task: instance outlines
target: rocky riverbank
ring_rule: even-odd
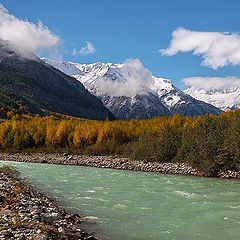
[[[204,173],[198,170],[187,164],[183,163],[166,163],[148,162],[136,161],[126,158],[115,156],[88,156],[78,155],[58,154],[42,154],[40,153],[18,154],[0,153],[0,160],[4,160],[9,161],[41,163],[53,164],[57,164],[74,165],[95,167],[102,168],[109,168],[123,170],[128,170],[148,172],[155,172],[167,174],[178,174],[183,175],[202,176],[206,176]],[[240,179],[240,172],[227,171],[219,173],[218,177],[223,178],[231,178]]]
[[[40,192],[32,188],[27,182],[20,179],[18,173],[13,169],[6,167],[0,167],[0,240],[12,239],[21,240],[46,240],[50,239],[55,240],[94,240],[96,238],[81,230],[81,224],[82,220],[80,216],[76,214],[70,214],[61,207],[58,207],[55,202]]]

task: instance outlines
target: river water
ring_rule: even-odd
[[[22,175],[28,177],[30,183],[56,198],[59,203],[69,210],[86,216],[89,223],[85,226],[87,230],[102,239],[127,240],[146,240],[150,239],[159,240],[240,240],[240,181],[180,176],[117,170],[75,166],[38,164],[34,163],[25,163],[3,162],[0,161],[0,165],[12,165],[17,167],[21,171]]]

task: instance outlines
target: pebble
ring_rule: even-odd
[[[204,173],[198,170],[187,164],[183,163],[164,163],[152,162],[134,161],[128,158],[120,157],[116,156],[94,156],[74,155],[70,155],[66,153],[60,154],[53,154],[35,153],[25,154],[17,153],[19,154],[0,153],[0,160],[12,161],[25,162],[30,162],[54,164],[77,165],[82,166],[89,166],[103,168],[109,168],[123,170],[128,170],[150,172],[155,172],[167,174],[194,175],[192,176],[206,176]],[[236,172],[232,171],[226,171],[224,172],[220,172],[218,175],[219,178],[231,178],[240,179],[240,171]],[[0,185],[3,183],[0,181]]]
[[[21,236],[16,239],[18,240],[27,240],[27,238],[24,234],[22,235]]]
[[[51,231],[56,231],[57,238],[53,239],[65,240],[69,239],[74,240],[82,240],[91,239],[96,240],[97,238],[88,234],[81,230],[80,225],[82,221],[81,217],[77,214],[69,214],[63,207],[58,207],[54,201],[40,192],[28,185],[28,183],[18,178],[4,174],[0,174],[0,181],[1,185],[0,192],[0,214],[1,218],[0,225],[0,238],[5,240],[9,239],[24,240],[43,240],[52,239],[54,238],[49,238]],[[11,200],[7,203],[5,203],[6,199],[5,196],[12,196]],[[67,231],[64,231],[66,227]],[[20,193],[15,193],[20,191]]]

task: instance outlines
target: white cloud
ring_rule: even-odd
[[[94,46],[90,41],[86,41],[85,43],[85,47],[84,45],[80,50],[77,50],[75,47],[73,50],[73,55],[87,55],[92,54],[96,52],[96,50]]]
[[[45,26],[40,22],[37,24],[32,23],[26,20],[22,20],[17,18],[9,13],[1,4],[0,7],[0,39],[7,41],[19,50],[34,53],[39,50],[42,49],[48,50],[56,46],[59,42],[59,38],[54,34]]]
[[[122,75],[122,79],[118,80],[99,79],[97,88],[102,92],[109,95],[110,96],[121,96],[132,97],[136,95],[137,94],[142,94],[150,85],[152,81],[152,75],[150,71],[145,68],[139,59],[128,59],[122,66],[120,73]]]
[[[192,77],[183,79],[182,81],[185,85],[187,87],[195,87],[193,88],[200,90],[200,89],[211,90],[215,90],[213,89],[220,90],[228,90],[235,87],[240,87],[240,78],[229,76],[231,77]]]
[[[210,67],[214,69],[225,66],[230,65],[240,65],[240,35],[233,33],[211,32],[206,32],[194,31],[183,28],[177,28],[172,34],[172,38],[169,48],[157,50],[163,55],[172,56],[182,52],[193,52],[194,55],[199,55],[203,57],[202,65]]]

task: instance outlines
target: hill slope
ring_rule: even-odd
[[[0,107],[8,111],[20,112],[24,111],[35,114],[46,115],[50,112],[54,112],[79,117],[93,119],[99,119],[114,118],[110,111],[106,108],[103,105],[99,99],[88,92],[79,81],[63,73],[49,65],[35,56],[29,55],[27,56],[14,50],[4,42],[0,42]]]

